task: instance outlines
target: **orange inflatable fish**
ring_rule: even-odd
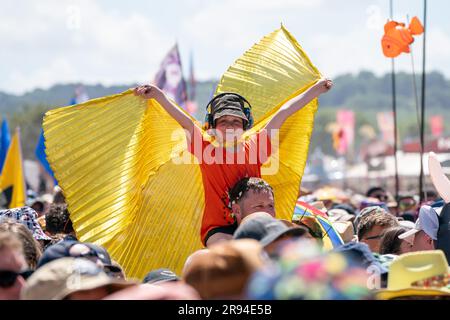
[[[382,44],[383,54],[387,57],[394,58],[398,56],[403,52],[408,54],[410,51],[409,45],[414,42],[413,36],[422,34],[424,30],[423,26],[417,17],[413,17],[408,28],[406,28],[404,23],[399,23],[395,21],[388,21],[384,27],[385,33],[382,39]]]

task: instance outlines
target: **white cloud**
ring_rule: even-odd
[[[186,44],[196,50],[196,61],[213,61],[214,66],[207,66],[197,71],[199,79],[217,78],[226,70],[228,66],[246,50],[268,33],[279,27],[287,12],[299,12],[303,9],[317,8],[322,4],[323,0],[267,0],[263,1],[257,0],[226,0],[222,1],[205,1],[198,3],[197,9],[183,21],[182,38],[187,38]]]
[[[60,57],[53,60],[49,64],[44,67],[40,67],[36,69],[29,73],[27,73],[20,71],[13,71],[9,76],[9,80],[13,84],[20,84],[29,86],[42,87],[49,87],[55,83],[55,75],[58,75],[58,81],[62,82],[66,82],[73,81],[74,77],[76,77],[76,72],[73,66],[64,58]],[[19,86],[18,89],[22,89]]]
[[[8,49],[0,51],[0,60],[5,61],[15,60],[16,63],[3,67],[0,88],[6,91],[18,93],[37,87],[45,88],[59,82],[70,82],[81,81],[90,83],[99,82],[106,84],[140,82],[150,81],[156,71],[161,60],[173,43],[158,30],[151,20],[136,11],[126,14],[112,10],[108,11],[92,1],[80,0],[70,4],[55,0],[40,2],[26,1],[29,6],[24,6],[23,11],[18,12],[13,8],[6,14],[1,14],[0,37],[6,39],[5,47]],[[12,28],[15,36],[10,35]]]
[[[448,62],[450,54],[450,35],[440,28],[436,27],[431,29],[430,30],[427,40],[427,47],[429,52],[432,56],[440,59],[444,59]]]
[[[390,61],[382,56],[380,43],[387,12],[386,0],[223,0],[219,1],[203,0],[190,0],[185,3],[172,0],[159,1],[135,0],[129,3],[109,0],[73,0],[67,1],[49,0],[43,1],[23,0],[3,2],[0,14],[0,38],[2,42],[0,53],[0,90],[18,93],[38,87],[45,88],[60,82],[102,83],[107,85],[149,81],[156,72],[163,57],[177,40],[180,48],[185,71],[188,70],[189,53],[193,51],[196,76],[199,80],[218,78],[234,60],[257,41],[283,23],[299,41],[314,62],[323,73],[331,76],[363,69],[372,70],[379,74],[390,70]],[[450,75],[450,66],[447,62],[450,54],[450,39],[447,20],[434,0],[430,5],[430,24],[427,42],[427,70],[437,69]],[[411,71],[410,56],[404,55],[397,59],[398,70]],[[413,45],[418,72],[421,59],[421,36]],[[399,2],[395,12],[420,13],[420,9],[402,7],[412,2]],[[438,25],[436,15],[442,15]]]

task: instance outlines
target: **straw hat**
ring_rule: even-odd
[[[407,253],[400,256],[392,262],[389,269],[387,289],[379,290],[377,293],[377,299],[387,300],[404,297],[413,296],[450,296],[450,281],[448,264],[443,252],[439,250],[423,251]]]
[[[89,260],[82,258],[65,257],[50,262],[36,270],[27,281],[25,286],[22,290],[21,295],[21,300],[62,300],[71,294],[79,291],[90,290],[102,287],[109,287],[112,292],[118,291],[137,284],[133,282],[111,278],[96,264]]]

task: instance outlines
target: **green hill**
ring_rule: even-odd
[[[312,139],[312,149],[319,144],[325,153],[333,154],[331,139],[325,128],[328,123],[335,121],[336,108],[349,108],[356,112],[357,128],[365,124],[369,124],[377,129],[376,112],[392,110],[391,75],[387,74],[379,77],[370,72],[363,71],[358,74],[346,74],[334,78],[335,86],[330,92],[320,98],[320,107],[316,117],[316,123]],[[26,158],[34,159],[34,150],[40,130],[43,114],[48,110],[58,107],[68,105],[78,84],[58,84],[46,90],[37,89],[19,96],[0,92],[0,115],[9,119],[11,128],[17,126],[21,127],[24,154]],[[397,75],[397,101],[399,113],[399,127],[401,139],[418,137],[418,128],[413,79],[410,74],[401,73]],[[426,115],[443,114],[447,124],[450,120],[450,113],[446,112],[450,107],[450,81],[438,72],[432,72],[427,75]],[[205,106],[213,94],[217,81],[197,82],[196,93],[196,99],[198,107],[195,117],[199,120],[203,121],[205,113]],[[123,92],[136,84],[108,86],[100,85],[83,85],[90,99]],[[421,80],[417,75],[416,84],[419,91]],[[358,135],[356,135],[356,150],[360,142]],[[446,133],[450,133],[450,127],[446,127]],[[420,101],[420,90],[417,95]]]

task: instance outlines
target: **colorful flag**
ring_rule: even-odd
[[[185,109],[186,107],[187,96],[186,83],[183,77],[181,61],[177,43],[169,52],[163,60],[161,64],[159,72],[156,75],[154,81],[155,85],[161,89],[168,97],[176,102],[180,106]]]
[[[443,135],[444,129],[444,125],[443,116],[441,115],[430,116],[430,124],[432,135],[435,137],[440,137]]]
[[[3,119],[2,124],[0,135],[0,174],[1,174],[4,162],[5,162],[6,157],[10,143],[10,136],[9,131],[8,124],[6,119]]]
[[[7,207],[12,208],[21,207],[25,205],[26,197],[26,187],[23,166],[22,154],[20,142],[20,130],[17,128],[9,148],[4,165],[2,173],[0,177],[0,191],[5,194],[7,201]]]
[[[382,140],[391,145],[395,144],[394,143],[394,116],[393,112],[380,112],[378,113],[377,114],[377,121],[379,129],[382,134],[383,138],[384,139]]]

